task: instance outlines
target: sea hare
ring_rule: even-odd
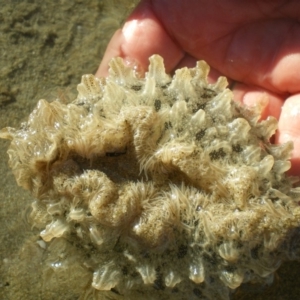
[[[20,129],[6,128],[1,131],[1,137],[12,140],[8,151],[9,162],[18,184],[32,193],[34,200],[30,217],[32,224],[40,229],[40,237],[49,244],[64,239],[74,251],[83,251],[82,264],[90,270],[92,287],[111,299],[229,299],[231,292],[245,282],[269,282],[283,260],[299,258],[300,190],[294,187],[295,180],[284,173],[290,168],[289,158],[293,143],[275,145],[269,142],[277,127],[277,122],[273,117],[260,121],[259,108],[250,109],[235,102],[223,76],[214,85],[207,82],[209,67],[204,61],[199,61],[195,68],[182,68],[172,77],[166,74],[162,57],[155,55],[150,58],[149,70],[143,78],[139,76],[119,58],[112,59],[108,78],[97,78],[92,75],[84,75],[79,85],[77,98],[71,103],[39,101],[37,106]]]

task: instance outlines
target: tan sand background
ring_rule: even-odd
[[[76,86],[79,82],[82,74],[95,73],[108,41],[115,30],[120,27],[126,16],[138,1],[134,0],[29,0],[20,1],[12,0],[0,0],[0,128],[8,126],[17,127],[30,113],[39,99],[53,100],[58,97],[72,97],[76,92]],[[14,178],[8,167],[6,153],[9,142],[1,140],[0,145],[0,299],[6,300],[55,299],[79,299],[83,292],[90,283],[90,278],[84,269],[80,269],[78,258],[74,257],[74,264],[63,270],[56,273],[55,266],[46,265],[54,259],[37,243],[39,231],[30,227],[26,220],[29,205],[32,201],[30,195],[16,185]],[[300,264],[295,262],[285,263],[275,275],[275,282],[271,287],[245,286],[234,294],[233,299],[256,300],[293,300],[300,299]]]

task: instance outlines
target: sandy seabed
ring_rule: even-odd
[[[30,113],[39,99],[44,98],[49,101],[59,97],[73,97],[82,74],[95,73],[109,39],[115,30],[120,27],[124,19],[137,1],[122,0],[116,1],[86,0],[68,1],[64,0],[56,1],[46,0],[6,1],[0,0],[0,128],[8,126],[17,127]],[[0,299],[11,300],[26,299],[78,299],[88,284],[83,272],[79,279],[71,274],[79,274],[80,265],[75,263],[72,269],[56,272],[54,266],[50,267],[46,264],[53,260],[37,241],[39,232],[28,224],[26,218],[32,196],[16,185],[15,180],[7,164],[8,158],[6,153],[9,142],[1,140],[0,145],[0,221]],[[300,292],[299,263],[293,262],[284,264],[275,275],[275,279],[271,288],[252,285],[243,286],[234,294],[233,299],[271,300],[299,299]]]

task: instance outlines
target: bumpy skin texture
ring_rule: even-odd
[[[27,122],[18,130],[7,128],[1,131],[1,137],[13,139],[9,150],[10,164],[19,185],[30,190],[36,199],[32,205],[31,221],[41,229],[41,237],[48,243],[64,238],[87,253],[81,260],[93,273],[91,286],[112,299],[228,299],[231,291],[245,282],[270,282],[274,272],[283,260],[298,258],[299,225],[300,221],[299,190],[292,186],[293,180],[284,173],[290,168],[289,157],[293,144],[273,145],[268,141],[278,126],[274,117],[259,122],[259,107],[254,111],[232,101],[232,92],[226,88],[227,80],[221,77],[214,85],[207,82],[208,65],[201,60],[194,69],[183,68],[177,71],[173,78],[166,74],[161,56],[151,56],[148,74],[141,79],[118,58],[111,61],[109,77],[104,80],[86,74],[78,88],[78,97],[73,103],[65,104],[57,100],[51,103],[41,99]]]

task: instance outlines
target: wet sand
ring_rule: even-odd
[[[8,1],[0,0],[0,21],[0,129],[7,126],[18,127],[21,122],[27,118],[39,99],[44,98],[50,101],[58,97],[71,97],[76,91],[76,87],[81,79],[81,75],[88,73],[95,73],[110,37],[121,24],[133,5],[124,1],[102,1],[98,0],[72,1],[40,1]],[[0,186],[0,299],[14,300],[23,299],[78,299],[86,283],[84,271],[78,280],[72,275],[81,273],[79,268],[76,273],[73,267],[58,274],[54,273],[55,266],[45,267],[48,257],[46,251],[36,242],[39,230],[31,228],[26,221],[26,215],[32,199],[28,192],[17,186],[7,163],[8,157],[6,153],[9,142],[0,140],[0,167],[1,171]],[[79,266],[74,263],[75,268]]]
[[[95,73],[109,39],[115,30],[120,27],[125,17],[133,6],[132,1],[102,1],[98,0],[56,1],[27,1],[0,0],[0,129],[7,126],[18,127],[21,122],[26,119],[38,100],[42,98],[51,101],[58,97],[73,97],[82,74]],[[30,194],[17,186],[7,163],[8,158],[6,153],[9,142],[1,140],[0,147],[0,299],[11,300],[26,299],[78,299],[90,283],[90,277],[75,259],[73,265],[57,272],[57,265],[49,265],[55,258],[49,258],[48,252],[43,249],[44,245],[37,242],[39,230],[31,227],[26,221],[29,206],[32,201]],[[270,300],[299,299],[300,291],[299,262],[285,263],[275,275],[274,283],[271,287],[245,286],[234,294],[234,299]]]

